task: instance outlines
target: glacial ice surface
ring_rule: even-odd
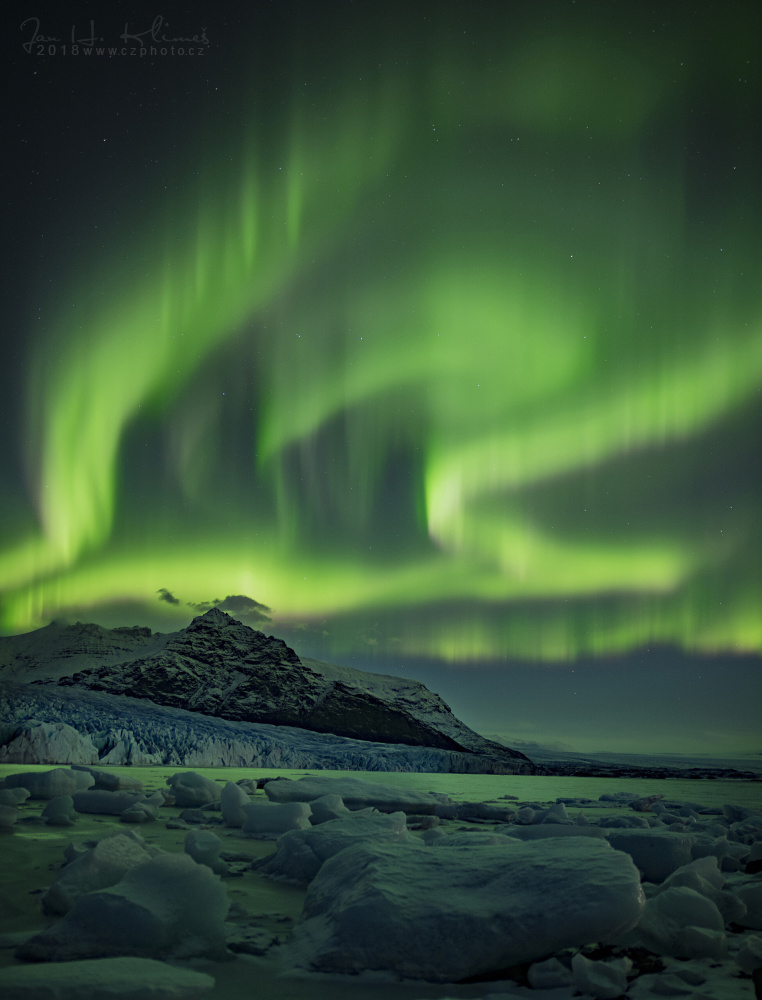
[[[77,688],[8,684],[0,683],[0,715],[8,724],[21,726],[31,719],[45,718],[45,726],[60,722],[76,729],[85,744],[92,743],[96,755],[86,747],[77,751],[76,763],[152,765],[180,765],[190,767],[233,767],[422,772],[483,773],[490,770],[483,755],[427,747],[366,741],[287,726],[233,721],[119,695]],[[37,763],[38,756],[20,761]]]

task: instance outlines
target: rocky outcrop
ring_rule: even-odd
[[[483,770],[492,773],[534,773],[536,767],[522,754],[481,737],[458,720],[441,698],[418,682],[362,672],[301,658],[281,640],[250,628],[215,608],[194,619],[188,627],[173,634],[152,634],[144,629],[111,630],[82,625],[83,650],[78,650],[74,626],[46,631],[46,644],[42,643],[37,632],[15,640],[29,639],[38,660],[17,640],[15,661],[5,653],[4,662],[15,683],[48,684],[57,679],[57,685],[146,700],[164,706],[231,721],[284,726],[376,743],[428,748],[483,758]],[[74,665],[84,661],[87,668],[61,673],[61,665],[66,659]],[[31,677],[19,675],[19,663],[27,663]],[[113,646],[107,639],[113,633]],[[44,667],[55,663],[55,670]]]

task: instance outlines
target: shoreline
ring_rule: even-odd
[[[762,781],[762,775],[753,771],[742,771],[735,768],[723,768],[701,767],[680,768],[665,766],[642,767],[599,764],[573,764],[537,765],[544,768],[549,775],[558,776],[601,778],[632,778],[648,780],[662,780],[666,779],[683,780],[727,780]]]

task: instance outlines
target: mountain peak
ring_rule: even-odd
[[[194,617],[189,627],[199,624],[202,625],[214,625],[218,627],[224,627],[231,624],[241,625],[242,623],[232,618],[230,615],[216,607],[213,607],[201,615]]]

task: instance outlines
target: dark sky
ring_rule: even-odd
[[[762,325],[760,282],[761,18],[757,3],[707,5],[580,2],[250,3],[223,12],[203,3],[121,6],[117,14],[90,3],[13,3],[3,6],[4,156],[2,161],[4,310],[0,453],[0,628],[11,635],[62,617],[173,630],[213,603],[284,637],[305,655],[423,679],[481,731],[596,748],[727,751],[758,749],[762,607],[759,450]]]

